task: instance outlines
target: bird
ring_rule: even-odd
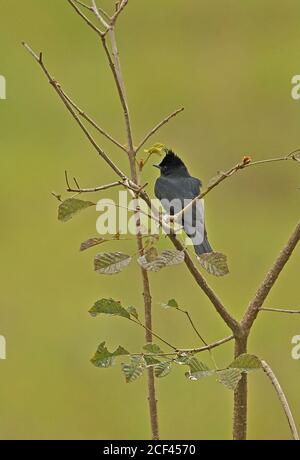
[[[200,194],[202,183],[200,180],[190,175],[187,168],[181,158],[171,150],[166,148],[164,157],[160,164],[152,165],[160,170],[160,175],[156,180],[154,189],[155,195],[160,201],[166,213],[170,215],[176,214],[179,212]],[[192,242],[196,255],[201,256],[202,254],[214,252],[208,240],[204,219],[204,207],[203,200],[196,200],[194,204],[187,209],[182,215],[181,223],[185,232]]]

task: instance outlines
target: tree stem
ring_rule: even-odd
[[[244,373],[234,393],[234,400],[233,423],[233,440],[246,440],[247,434],[247,375]],[[247,346],[248,336],[243,336],[241,337],[235,337],[235,358],[244,353],[247,353]]]

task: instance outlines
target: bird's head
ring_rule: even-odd
[[[166,154],[160,164],[158,164],[152,165],[160,169],[161,175],[164,176],[174,175],[179,176],[186,176],[188,173],[187,169],[183,162],[173,151],[166,149]]]

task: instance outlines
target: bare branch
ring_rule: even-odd
[[[120,14],[121,14],[123,10],[127,5],[128,4],[128,0],[121,0],[115,13],[111,18],[111,25],[114,26]]]
[[[298,155],[300,150],[298,149],[282,157],[268,159],[252,162],[250,157],[245,157],[242,161],[231,168],[228,171],[220,173],[218,177],[202,192],[199,195],[189,202],[187,206],[186,206],[176,214],[170,217],[170,222],[175,221],[185,213],[196,201],[200,200],[205,197],[208,193],[222,182],[236,173],[246,168],[258,165],[274,162],[291,161],[295,161],[300,162]]]
[[[174,117],[180,113],[184,110],[184,107],[181,107],[173,112],[165,118],[152,129],[143,139],[135,150],[136,154],[149,139],[151,137],[162,127],[167,123]]]
[[[271,308],[261,308],[258,310],[263,311],[265,311],[281,313],[294,314],[300,314],[300,310],[287,309]]]
[[[126,175],[122,172],[108,156],[101,148],[94,139],[82,122],[74,109],[70,103],[66,98],[59,84],[51,75],[45,65],[43,61],[42,53],[38,56],[27,44],[23,42],[22,44],[27,50],[36,60],[47,77],[50,83],[53,87],[63,102],[66,107],[82,130],[90,142],[98,153],[115,172],[118,176],[125,180],[127,179]]]
[[[80,193],[89,193],[101,191],[109,189],[117,186],[124,185],[124,182],[120,181],[116,181],[116,182],[92,188],[83,188],[79,187],[78,183],[76,184],[77,186],[77,188],[71,188],[69,185],[67,188],[67,192]]]
[[[198,353],[213,349],[226,343],[234,339],[234,337],[235,336],[231,335],[230,336],[212,343],[208,345],[199,348],[185,349],[179,349],[176,351],[180,354],[189,353]]]
[[[297,245],[300,239],[300,221],[299,221],[289,240],[279,255],[273,266],[267,274],[264,280],[258,289],[253,299],[250,303],[245,314],[241,324],[242,327],[246,332],[249,331],[259,312],[259,311],[272,288],[289,259]]]
[[[103,32],[96,26],[93,23],[80,9],[76,4],[76,3],[74,2],[78,0],[67,0],[68,2],[80,17],[86,22],[88,26],[94,30],[100,37],[103,37],[104,32]]]
[[[104,35],[110,27],[110,24],[107,23],[100,13],[100,12],[96,4],[95,0],[92,0],[92,10],[98,19],[105,28],[105,30]]]
[[[270,367],[267,363],[267,362],[262,360],[261,363],[264,371],[271,381],[276,391],[283,409],[287,418],[290,429],[294,440],[299,440],[299,436],[297,430],[294,419],[289,406],[288,402],[284,393],[275,375]]]

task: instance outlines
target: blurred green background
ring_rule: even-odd
[[[93,250],[79,254],[79,243],[95,234],[96,213],[92,208],[65,225],[57,222],[57,201],[50,195],[50,191],[64,192],[64,169],[79,178],[81,186],[96,186],[116,179],[109,168],[100,160],[70,117],[36,64],[19,43],[25,39],[36,51],[43,50],[45,61],[56,78],[82,106],[116,137],[125,142],[124,127],[119,103],[109,70],[98,40],[64,0],[28,0],[17,4],[1,0],[0,73],[7,79],[7,101],[0,101],[1,131],[1,290],[0,333],[7,339],[7,361],[0,361],[0,439],[141,439],[149,437],[149,426],[145,376],[133,384],[125,384],[119,365],[107,370],[95,368],[88,362],[100,341],[106,340],[110,350],[120,344],[131,351],[137,351],[144,342],[144,332],[120,318],[91,318],[87,311],[98,298],[113,297],[142,310],[140,275],[135,263],[117,277],[99,276],[92,271]],[[119,23],[118,37],[136,142],[158,121],[177,107],[185,105],[185,112],[166,126],[150,143],[163,142],[182,155],[192,173],[206,182],[220,170],[230,167],[246,154],[257,160],[284,154],[300,146],[300,103],[291,99],[291,76],[300,73],[300,5],[298,0],[206,0],[131,0]],[[212,246],[228,254],[231,274],[223,279],[208,278],[235,317],[241,318],[247,303],[299,219],[299,168],[293,163],[277,163],[243,171],[211,193],[206,201],[207,225]],[[161,438],[168,439],[225,439],[231,437],[232,393],[210,379],[195,383],[186,381],[182,367],[174,369],[168,378],[157,381]],[[209,342],[226,336],[229,332],[184,267],[179,266],[151,275],[155,330],[179,347],[198,346],[197,338],[177,312],[161,311],[158,304],[174,297],[191,312],[202,333]],[[250,342],[250,351],[269,361],[286,391],[296,422],[300,427],[299,381],[300,362],[291,359],[291,337],[300,333],[300,317],[262,313],[255,325]],[[250,375],[249,404],[249,439],[286,439],[291,435],[274,391],[263,374]],[[265,305],[271,307],[299,307],[299,249],[288,265]],[[125,155],[99,136],[99,142],[124,169],[128,167]],[[227,365],[232,357],[232,343],[214,351],[219,365]],[[157,172],[149,166],[144,177],[153,186]],[[102,7],[111,8],[115,1],[102,0]],[[107,244],[106,249],[119,250],[120,245]],[[115,197],[115,192],[98,197]],[[209,355],[201,357],[209,364]]]

